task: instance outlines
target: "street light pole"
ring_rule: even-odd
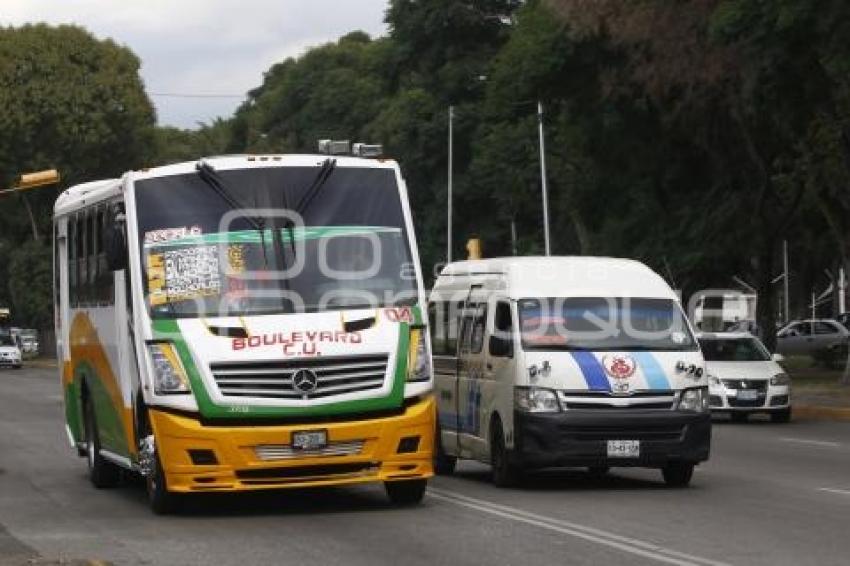
[[[453,132],[454,110],[454,106],[449,106],[448,113],[448,181],[447,190],[448,194],[447,219],[447,263],[452,263],[452,252],[453,236],[452,232],[453,214]]]
[[[549,221],[548,191],[545,154],[544,119],[544,114],[542,102],[538,100],[538,116],[541,176],[543,211],[544,233],[544,247],[546,256],[551,255]]]
[[[787,239],[783,241],[783,267],[784,275],[783,288],[784,314],[786,323],[790,321],[790,315],[789,282],[789,276],[788,243]]]

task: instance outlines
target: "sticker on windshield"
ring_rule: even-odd
[[[190,227],[179,227],[154,230],[146,232],[144,238],[144,245],[149,246],[193,236],[200,236],[203,232],[199,226],[195,225]]]
[[[675,344],[679,345],[684,344],[687,340],[686,334],[680,331],[675,331],[671,333],[671,339]]]
[[[208,296],[220,295],[221,283],[218,246],[199,246],[165,251],[161,253],[150,254],[147,261],[148,283],[151,305],[156,306],[179,301],[197,299]]]

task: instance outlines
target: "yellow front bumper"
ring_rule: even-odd
[[[150,417],[168,489],[173,492],[232,491],[301,487],[429,478],[433,475],[432,456],[436,423],[436,406],[432,396],[407,408],[400,416],[349,421],[279,426],[205,426],[196,419],[155,410],[150,410]],[[282,459],[263,459],[260,455],[270,447],[272,452],[286,451],[294,431],[326,430],[329,446],[363,445],[357,452],[346,455],[290,455]],[[213,452],[217,463],[208,465],[194,464],[189,451],[205,450]],[[413,451],[399,452],[401,439],[419,437],[418,445]]]

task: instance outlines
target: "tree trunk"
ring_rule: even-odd
[[[757,277],[756,289],[758,294],[757,311],[756,317],[762,340],[769,351],[774,352],[776,347],[776,309],[775,305],[776,297],[775,285],[773,284],[774,252],[772,244],[768,241],[763,246],[758,262],[759,271]]]

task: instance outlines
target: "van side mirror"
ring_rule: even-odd
[[[496,357],[513,358],[513,345],[511,339],[504,337],[495,335],[491,335],[489,341],[489,352],[491,356]]]
[[[112,219],[107,226],[103,236],[103,247],[106,257],[107,266],[112,271],[118,271],[126,269],[128,265],[128,253],[125,224],[125,217],[123,213],[119,213],[114,215]]]

